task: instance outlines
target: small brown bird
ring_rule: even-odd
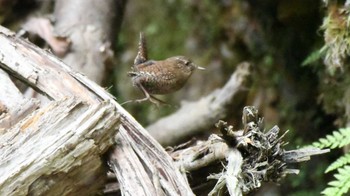
[[[161,61],[148,60],[147,56],[147,52],[146,43],[143,33],[140,33],[139,50],[134,62],[132,69],[132,71],[128,72],[128,76],[132,77],[132,81],[134,86],[138,87],[143,92],[146,97],[142,99],[136,100],[136,102],[140,102],[148,100],[156,104],[165,103],[152,95],[154,94],[168,94],[176,91],[180,89],[184,86],[188,79],[196,69],[204,70],[205,69],[196,65],[189,59],[183,56],[179,56],[171,57]]]

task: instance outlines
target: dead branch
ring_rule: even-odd
[[[102,84],[108,69],[108,63],[111,59],[113,55],[111,48],[113,42],[112,37],[119,28],[121,23],[126,1],[124,0],[106,0],[102,1],[94,0],[77,0],[73,1],[67,0],[57,0],[55,4],[54,17],[56,19],[54,25],[54,33],[56,36],[68,38],[71,42],[71,48],[68,53],[64,56],[63,61],[67,64],[72,66],[76,70],[87,75],[88,78],[99,84]]]
[[[279,182],[288,174],[298,174],[299,169],[293,169],[289,168],[291,163],[301,162],[309,160],[311,156],[329,152],[329,149],[321,150],[317,148],[307,148],[287,151],[283,148],[285,144],[283,137],[285,133],[279,136],[279,128],[276,126],[265,132],[261,118],[258,118],[258,111],[253,107],[245,107],[243,111],[243,130],[238,130],[234,131],[232,126],[228,126],[226,122],[220,121],[216,124],[223,134],[220,136],[214,134],[209,137],[207,141],[198,141],[195,145],[191,146],[171,152],[171,155],[181,169],[182,172],[190,177],[190,183],[194,190],[196,190],[196,194],[203,194],[210,189],[209,195],[219,195],[227,190],[232,195],[242,195],[242,193],[248,193],[259,188],[263,181]],[[206,180],[217,180],[216,185],[210,185]],[[203,187],[203,183],[208,184],[207,186]],[[204,173],[208,175],[201,175]]]
[[[119,140],[123,146],[131,145],[133,149],[138,156],[130,164],[135,168],[143,165],[143,169],[147,176],[153,184],[160,184],[164,194],[193,195],[193,194],[186,181],[173,163],[171,158],[164,150],[132,116],[114,100],[114,98],[99,86],[81,74],[74,71],[68,66],[49,53],[41,49],[22,39],[16,38],[13,33],[0,26],[0,42],[2,43],[0,47],[0,67],[9,73],[48,97],[52,100],[59,101],[68,97],[76,97],[83,102],[90,105],[98,104],[107,101],[111,103],[117,110],[121,117],[120,135],[116,137],[125,138]],[[121,181],[129,182],[130,184],[123,186],[122,191],[138,182],[139,179],[117,179]],[[114,159],[118,162],[122,162],[125,157],[121,152],[117,154],[121,156]],[[149,187],[142,187],[146,190]],[[139,175],[130,175],[134,177]]]
[[[223,88],[217,90],[195,102],[184,102],[178,111],[170,115],[159,120],[146,128],[150,132],[153,137],[163,145],[173,145],[180,140],[200,132],[211,126],[221,119],[226,117],[232,105],[239,105],[247,94],[249,89],[250,69],[251,66],[246,62],[239,65],[229,80]]]

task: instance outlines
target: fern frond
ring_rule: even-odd
[[[350,162],[350,153],[349,153],[345,155],[340,157],[334,162],[330,165],[328,167],[325,172],[326,173],[327,173],[343,166],[348,164],[349,166]]]
[[[319,141],[313,143],[312,146],[314,146],[320,148],[332,148],[330,149],[338,148],[342,147],[348,144],[350,144],[350,127],[346,127],[348,128],[341,128],[337,131],[333,131],[333,133],[329,135],[328,135],[324,138],[319,139]]]
[[[346,165],[343,167],[338,169],[338,173],[333,176],[337,179],[328,183],[329,186],[324,190],[321,193],[328,196],[340,196],[344,194],[345,193],[347,193],[350,188],[350,165]]]

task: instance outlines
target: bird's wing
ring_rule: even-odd
[[[156,62],[152,60],[149,61],[147,61],[145,62],[140,64],[134,65],[134,69],[137,70],[141,70],[149,66],[154,64]]]
[[[145,72],[149,71],[148,69],[149,66],[154,64],[154,61],[147,61],[147,62],[137,65],[135,65],[133,66],[132,71],[131,71],[126,74],[130,77],[134,77],[140,75],[140,72]]]
[[[136,72],[131,71],[127,73],[127,76],[132,77],[134,77],[138,75],[137,72]]]

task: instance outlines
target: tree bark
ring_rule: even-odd
[[[121,24],[126,0],[106,0],[102,1],[96,0],[77,0],[73,1],[67,0],[57,0],[55,5],[54,16],[56,20],[54,26],[54,31],[57,36],[67,38],[72,42],[71,47],[67,54],[63,57],[63,61],[67,64],[72,66],[76,70],[86,75],[90,79],[101,85],[106,78],[108,67],[113,66],[110,64],[113,53],[111,49],[112,43],[114,42],[113,37],[119,29]]]

